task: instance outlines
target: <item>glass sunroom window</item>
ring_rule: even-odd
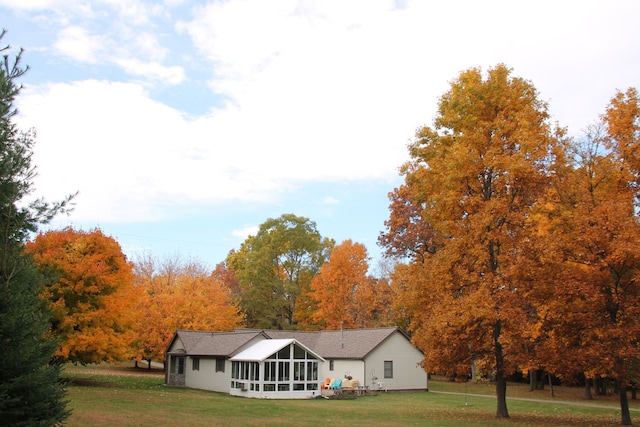
[[[257,390],[259,389],[259,362],[242,362],[234,361],[232,364],[231,388],[235,388]]]

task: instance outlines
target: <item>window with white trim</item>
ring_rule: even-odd
[[[393,378],[393,361],[384,361],[384,378]]]

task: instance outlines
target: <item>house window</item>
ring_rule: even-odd
[[[334,371],[334,360],[330,360],[329,363],[329,371]]]
[[[275,382],[276,378],[276,362],[274,361],[266,361],[268,362],[264,362],[264,381],[267,382]]]
[[[233,361],[232,364],[231,387],[243,390],[259,390],[259,384],[257,383],[259,379],[259,366],[258,362],[241,362]]]
[[[290,369],[290,362],[287,362],[282,361],[278,362],[278,382],[284,382],[289,381]]]
[[[306,351],[302,348],[297,345],[295,345],[294,348],[294,359],[305,359],[306,355]]]
[[[198,357],[193,357],[192,360],[192,370],[197,371],[195,370],[199,371],[200,363],[200,358]]]
[[[216,358],[216,363],[215,372],[225,372],[225,359],[223,358]]]
[[[393,361],[384,361],[384,378],[393,378]]]
[[[177,357],[173,356],[175,357],[171,357],[171,361],[170,372],[172,374],[184,375],[185,358],[183,357]]]

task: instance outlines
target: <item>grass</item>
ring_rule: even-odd
[[[508,391],[509,420],[495,418],[496,404],[494,396],[494,386],[479,384],[460,384],[441,381],[430,381],[430,388],[433,392],[387,393],[350,400],[266,400],[241,398],[213,392],[168,387],[163,385],[164,378],[161,371],[119,366],[78,367],[72,366],[66,369],[64,377],[69,380],[69,406],[74,412],[67,422],[68,426],[259,426],[357,425],[398,426],[416,425],[425,426],[616,426],[620,424],[620,415],[616,399],[608,396],[589,402],[581,400],[582,390],[578,388],[556,387],[556,398],[552,399],[548,390],[529,392],[528,387],[509,384]],[[632,408],[640,411],[640,405],[632,401]],[[640,417],[640,412],[633,411],[632,416]],[[570,406],[559,401],[573,401]],[[542,401],[522,400],[518,398],[537,399]],[[600,405],[609,407],[595,407],[586,405]]]

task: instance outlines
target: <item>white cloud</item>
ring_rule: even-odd
[[[336,198],[331,196],[326,196],[328,197],[323,198],[321,202],[321,204],[326,205],[333,205],[338,204],[340,203],[339,199]]]
[[[123,68],[124,71],[131,75],[145,77],[151,80],[158,80],[171,85],[179,84],[185,80],[185,73],[183,68],[178,66],[173,66],[167,67],[155,62],[144,62],[136,58],[131,57],[129,58],[115,58],[114,62]]]
[[[233,230],[231,233],[233,236],[245,239],[250,236],[255,236],[259,230],[259,226],[250,226],[245,228],[237,230]]]
[[[637,50],[640,35],[631,13],[610,12],[593,2],[578,8],[560,3],[536,3],[534,7],[514,7],[511,2],[408,2],[403,9],[395,9],[393,1],[335,2],[243,1],[211,2],[194,10],[195,19],[174,24],[181,35],[188,34],[198,51],[179,52],[201,61],[196,70],[210,69],[210,86],[230,102],[202,117],[188,118],[175,109],[152,100],[142,84],[90,80],[30,87],[20,98],[21,122],[39,131],[36,153],[41,176],[36,188],[45,195],[61,195],[80,189],[75,218],[99,221],[129,221],[164,218],[196,206],[234,200],[271,201],[290,188],[312,181],[374,180],[397,176],[397,169],[407,157],[406,144],[418,126],[431,123],[439,97],[461,70],[474,66],[490,67],[501,61],[515,68],[515,74],[532,80],[564,124],[576,129],[597,117],[616,88],[637,84],[638,62],[629,52]],[[110,2],[127,24],[137,9],[145,18],[132,21],[132,29],[115,19],[104,24],[115,39],[104,38],[107,31],[76,25],[62,30],[56,47],[70,58],[99,65],[117,64],[130,75],[176,85],[186,81],[192,69],[162,63],[171,53],[151,20],[164,12],[135,2],[130,10],[123,0]],[[617,2],[631,10],[639,7]]]
[[[96,63],[98,58],[103,52],[104,41],[101,37],[90,35],[86,29],[76,26],[71,26],[61,30],[58,34],[57,40],[53,43],[53,48],[59,53],[81,63]]]
[[[30,10],[35,10],[49,8],[66,4],[70,4],[68,0],[23,0],[19,1],[11,0],[0,0],[0,6],[5,6],[13,8],[23,9]],[[83,3],[82,1],[77,3]]]

